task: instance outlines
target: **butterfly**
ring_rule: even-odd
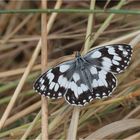
[[[100,99],[105,98],[111,95],[117,85],[117,80],[115,76],[115,74],[117,74],[123,72],[128,66],[130,62],[132,54],[132,48],[130,45],[124,44],[111,44],[113,45],[108,45],[96,48],[90,51],[82,57],[78,51],[76,54],[75,59],[63,62],[56,66],[50,69],[44,73],[35,81],[34,85],[34,89],[42,95],[46,96],[53,99],[56,99],[64,97],[67,102],[72,105],[81,106],[83,106],[95,99]]]

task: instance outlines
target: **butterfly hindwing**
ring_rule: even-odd
[[[115,73],[115,74],[118,73],[122,72],[125,68],[126,69],[130,62],[132,54],[132,49],[130,45],[124,44],[116,44],[112,45],[109,45],[97,48],[92,51],[91,51],[84,56],[84,59],[90,63],[91,63],[91,65],[99,67],[107,71],[109,71]]]
[[[88,69],[89,77],[89,78],[91,78],[86,80],[87,76],[86,78],[87,73],[85,71],[85,75],[80,74],[80,70],[78,73],[74,74],[72,79],[70,83],[69,84],[67,92],[64,97],[65,97],[66,101],[70,104],[75,105],[82,106],[90,102],[94,99],[100,99],[105,98],[111,95],[113,91],[116,87],[117,83],[117,81],[115,77],[112,73],[106,71],[99,68],[91,67],[93,66],[88,66],[86,70]],[[87,80],[89,80],[91,85],[90,85],[92,89],[90,89],[88,85]]]

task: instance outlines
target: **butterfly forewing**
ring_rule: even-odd
[[[66,62],[65,62],[49,70],[43,74],[38,78],[34,84],[34,89],[42,95],[44,95],[50,98],[55,99],[63,97],[63,96],[65,93],[67,89],[68,84],[72,74],[71,73],[73,72],[75,64],[74,61],[68,61]]]
[[[109,71],[115,73],[119,73],[123,71],[125,69],[126,69],[130,62],[132,54],[132,49],[130,45],[124,44],[115,44],[113,45],[109,45],[97,48],[91,51],[84,56],[84,59],[90,63],[94,66],[99,67],[107,71]]]

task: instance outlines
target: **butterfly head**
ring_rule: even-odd
[[[81,56],[80,52],[78,50],[75,55],[76,58],[80,58]]]

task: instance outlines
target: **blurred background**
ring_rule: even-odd
[[[77,139],[81,138],[86,140],[91,139],[90,135],[97,136],[102,139],[123,139],[127,140],[134,139],[140,139],[140,124],[138,121],[140,118],[140,97],[139,99],[140,91],[140,43],[137,43],[134,49],[133,57],[129,68],[123,73],[117,76],[119,84],[112,97],[101,101],[98,100],[94,101],[87,106],[83,107],[80,113],[79,122],[77,133]],[[20,87],[19,82],[29,63],[33,59],[32,56],[33,55],[41,36],[41,13],[30,13],[22,14],[18,12],[14,14],[0,14],[0,117],[2,117],[17,87]],[[59,8],[72,9],[79,9],[79,13],[70,13],[63,11],[57,14],[52,23],[50,23],[49,31],[47,39],[48,39],[48,68],[54,66],[63,60],[67,60],[74,57],[74,51],[83,51],[87,29],[88,18],[89,14],[81,13],[80,9],[90,9],[90,0],[57,0],[59,1],[48,0],[48,8],[54,9],[55,5],[59,2]],[[93,43],[92,48],[101,44],[120,43],[128,43],[140,33],[140,15],[135,12],[132,14],[126,13],[131,10],[140,10],[140,2],[136,0],[102,0],[104,1],[96,0],[95,3],[94,9],[104,10],[113,9],[124,9],[127,11],[119,14],[105,12],[93,14],[91,42]],[[34,126],[26,137],[26,139],[33,139],[40,138],[41,128],[40,124],[41,118],[38,113],[41,107],[40,96],[32,89],[34,81],[41,73],[41,53],[39,52],[35,59],[35,62],[32,68],[29,68],[30,72],[27,77],[23,82],[24,83],[19,92],[14,105],[10,111],[9,117],[7,118],[3,127],[0,133],[0,139],[8,140],[15,139],[22,139],[30,125]],[[49,135],[50,139],[66,139],[69,126],[72,114],[72,107],[67,104],[62,98],[58,100],[49,100],[48,106],[49,112]],[[4,11],[19,9],[37,9],[41,8],[41,1],[19,0],[9,1],[11,0],[0,0],[0,11],[6,10]],[[48,23],[52,14],[49,12],[47,21]],[[33,123],[34,119],[38,115],[35,123]],[[101,136],[104,131],[105,135]],[[110,99],[110,103],[106,101]]]

